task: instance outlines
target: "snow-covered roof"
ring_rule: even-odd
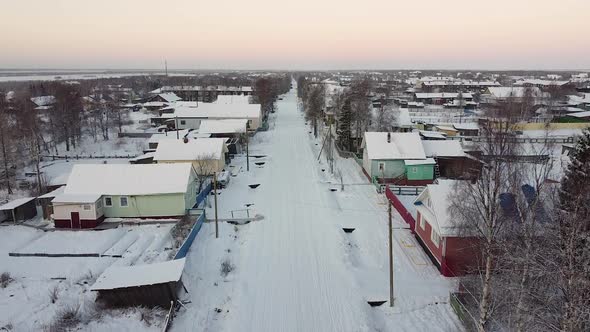
[[[54,190],[38,197],[40,199],[53,198],[60,194],[61,194],[64,192],[65,186],[61,186]]]
[[[432,158],[425,158],[427,159],[410,160],[406,160],[404,161],[405,165],[409,166],[420,165],[425,165],[436,164],[436,161]]]
[[[544,86],[562,86],[569,83],[569,81],[546,80],[541,79],[526,79],[519,81],[515,82],[515,85],[524,85],[526,84]]]
[[[219,95],[216,100],[215,103],[220,104],[249,104],[250,102],[250,98],[249,96],[241,95]]]
[[[440,93],[416,93],[416,98],[419,99],[423,99],[454,98],[452,99],[458,98],[459,94],[460,93],[454,93],[442,92]],[[470,93],[461,93],[462,98],[467,99],[468,99],[472,98],[472,94]]]
[[[56,103],[56,99],[53,95],[49,95],[47,96],[43,96],[33,97],[29,99],[37,106],[40,107],[45,107],[50,106]]]
[[[389,133],[391,136],[391,142],[387,141],[388,132],[366,132],[363,141],[363,146],[367,151],[368,159],[425,159],[426,157],[418,133]]]
[[[418,196],[414,204],[417,205],[417,210],[426,217],[426,218],[438,235],[443,236],[452,236],[457,235],[458,231],[457,226],[449,214],[448,211],[450,204],[449,194],[453,191],[458,180],[446,180],[438,179],[436,184],[429,184],[425,190]],[[427,198],[430,198],[430,204],[428,204]]]
[[[409,127],[413,126],[409,112],[410,111],[406,108],[400,108],[397,120],[398,125],[401,127]]]
[[[217,160],[221,158],[226,149],[225,143],[225,139],[221,138],[201,138],[197,139],[189,139],[185,144],[184,140],[166,140],[159,142],[158,146],[154,155],[154,160],[159,161],[182,161],[205,160]]]
[[[442,139],[446,139],[447,135],[445,133],[434,131],[430,131],[420,130],[419,132],[421,136],[428,138]]]
[[[465,123],[453,124],[453,127],[458,130],[478,130],[479,128],[478,124],[475,122],[467,122]]]
[[[223,119],[224,118],[259,118],[261,114],[261,104],[224,104],[204,103],[200,103],[197,105],[175,107],[174,113],[170,113],[162,114],[162,118],[166,118],[171,119],[176,117],[181,118]]]
[[[142,265],[124,266],[111,266],[104,271],[90,289],[93,291],[108,290],[123,288],[144,286],[153,285],[171,282],[176,282],[180,280],[185,264],[185,258],[158,263]]]
[[[103,195],[99,194],[58,194],[52,201],[52,203],[93,203],[100,199],[100,197]]]
[[[507,98],[512,97],[517,98],[521,98],[525,95],[525,91],[528,89],[533,97],[541,97],[542,93],[540,89],[536,87],[489,87],[488,90],[493,97],[498,98]]]
[[[423,140],[422,142],[425,153],[427,157],[464,157],[465,155],[463,150],[459,141],[453,140]]]
[[[442,131],[451,131],[455,132],[457,131],[454,127],[441,125],[436,125],[436,128]]]
[[[168,92],[166,93],[162,93],[158,94],[159,97],[163,99],[167,102],[175,102],[181,100],[181,98],[174,93],[172,92]]]
[[[64,193],[69,194],[134,195],[150,195],[180,193],[185,193],[192,171],[192,165],[188,163],[172,163],[168,164],[77,164],[73,166]]]
[[[225,119],[221,120],[202,120],[199,127],[198,132],[200,134],[214,134],[237,133],[245,133],[247,125],[247,119]]]
[[[186,136],[189,132],[188,128],[183,130],[173,131],[169,131],[162,133],[153,134],[148,141],[148,143],[157,143],[161,141],[162,140],[172,140],[181,139]]]
[[[35,197],[24,197],[26,198],[21,198],[13,200],[4,204],[0,206],[0,211],[8,210],[12,210],[25,204],[35,199]]]
[[[568,114],[568,116],[579,118],[585,118],[590,117],[590,111],[586,111],[582,112],[577,112]]]

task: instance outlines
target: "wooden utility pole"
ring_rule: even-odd
[[[215,236],[217,239],[219,235],[218,228],[218,215],[217,196],[217,176],[216,172],[213,173],[214,179],[213,178],[214,184],[214,200],[215,220]]]
[[[388,208],[389,220],[388,224],[389,249],[389,256],[390,290],[390,307],[394,307],[394,278],[393,271],[394,273],[393,263],[393,259],[392,236],[392,206],[391,202],[388,202]]]
[[[246,145],[247,161],[247,170],[249,173],[249,136],[247,132],[246,133]]]

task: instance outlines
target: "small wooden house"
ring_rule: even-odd
[[[109,305],[116,307],[141,306],[169,308],[172,302],[175,302],[178,298],[178,294],[182,287],[182,283],[181,278],[185,263],[185,258],[158,263],[142,265],[124,266],[113,266],[109,267],[100,275],[95,283],[90,287],[91,291],[98,292],[97,300],[102,301]]]
[[[448,209],[450,205],[451,197],[457,180],[437,180],[437,183],[427,185],[426,189],[417,197],[414,203],[417,213],[417,223],[415,227],[416,238],[443,276],[460,276],[470,271],[478,263],[477,250],[472,250],[478,242],[478,238],[464,233],[459,225],[449,213]]]
[[[35,199],[34,197],[27,197],[25,198],[21,198],[10,201],[0,206],[0,221],[13,221],[11,222],[24,221],[30,219],[36,216],[37,214]]]
[[[380,182],[413,185],[423,185],[428,183],[432,183],[434,176],[434,160],[427,158],[424,151],[419,134],[414,132],[410,133],[366,132],[361,147],[363,150],[363,168],[366,175],[372,180],[376,179]]]

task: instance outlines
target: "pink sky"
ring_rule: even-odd
[[[0,14],[0,68],[161,68],[166,57],[170,68],[203,69],[207,68],[234,69],[446,68],[487,69],[590,69],[590,0],[494,0],[484,1],[462,0],[432,0],[412,1],[390,0],[291,0],[206,1],[200,0],[102,0],[19,0],[3,2]]]

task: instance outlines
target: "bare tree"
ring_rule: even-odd
[[[480,239],[479,244],[481,264],[478,268],[479,277],[476,281],[479,296],[477,300],[479,312],[477,326],[478,330],[482,332],[487,330],[491,315],[497,303],[493,301],[492,295],[494,284],[495,269],[497,268],[499,253],[505,233],[505,225],[506,219],[501,214],[501,194],[511,191],[510,180],[514,172],[514,164],[509,161],[516,153],[513,141],[513,133],[515,129],[515,123],[509,118],[499,118],[495,121],[489,120],[479,128],[483,138],[478,147],[485,164],[479,173],[479,177],[475,183],[460,180],[456,189],[456,195],[451,201],[450,210],[458,219],[458,226],[465,232]]]
[[[194,162],[194,166],[198,181],[198,192],[200,192],[207,181],[217,170],[217,160],[213,154],[203,154],[198,157],[198,159]]]

